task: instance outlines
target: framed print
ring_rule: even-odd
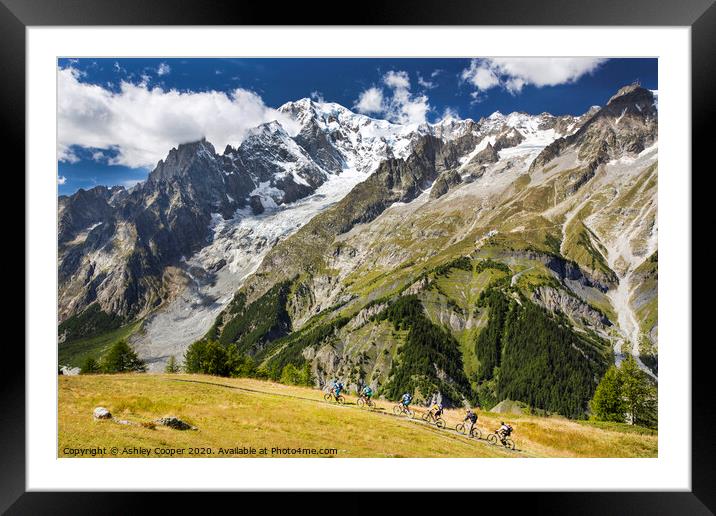
[[[134,491],[423,491],[528,491],[560,512],[680,512],[711,513],[713,464],[705,350],[691,340],[691,186],[694,158],[706,156],[715,9],[710,2],[583,6],[553,0],[550,9],[523,2],[476,7],[468,3],[379,7],[350,26],[257,8],[227,15],[223,2],[197,2],[184,10],[160,1],[146,9],[133,2],[3,2],[3,115],[15,148],[25,145],[26,239],[26,342],[23,373],[9,373],[3,433],[7,464],[2,507],[18,513],[43,511],[47,503],[68,513],[84,512],[78,493],[117,491],[90,495],[131,511],[138,502],[122,495]]]

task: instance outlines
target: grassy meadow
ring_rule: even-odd
[[[242,448],[296,448],[335,449],[330,455],[343,458],[370,457],[657,457],[657,436],[655,432],[626,425],[573,421],[564,418],[495,414],[480,411],[478,425],[484,435],[482,440],[469,439],[451,430],[462,420],[463,411],[446,410],[447,429],[441,430],[418,419],[423,408],[416,407],[416,420],[392,415],[393,403],[379,400],[376,410],[357,408],[355,396],[347,396],[344,407],[325,401],[320,390],[251,379],[179,374],[172,375],[120,374],[103,375],[59,376],[59,457],[73,456],[71,449],[101,447],[105,448],[132,449],[119,457],[143,456],[137,449],[149,449],[149,456],[161,456],[157,449],[184,449],[182,456],[222,457],[247,456]],[[515,452],[489,444],[484,439],[504,419],[514,427]],[[181,431],[162,426],[152,429],[140,425],[167,415],[173,415],[197,427],[196,431]],[[92,411],[97,406],[107,407],[115,418],[138,424],[125,425],[109,420],[93,420]],[[200,449],[197,455],[190,455],[190,448],[211,448],[212,454]],[[219,453],[221,447],[228,453]]]

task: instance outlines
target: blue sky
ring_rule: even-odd
[[[221,151],[227,143],[238,144],[248,128],[281,116],[274,110],[287,101],[310,97],[338,103],[361,113],[402,123],[436,122],[445,116],[478,119],[495,111],[564,114],[582,114],[593,105],[603,105],[617,89],[638,79],[645,88],[657,89],[657,59],[512,58],[494,59],[130,59],[60,59],[58,65],[58,193],[69,194],[80,188],[119,184],[128,186],[143,179],[172,146],[205,136]]]

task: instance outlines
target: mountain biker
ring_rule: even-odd
[[[401,403],[404,409],[407,409],[409,405],[412,400],[412,397],[410,393],[406,392],[402,395],[401,399]]]
[[[337,382],[338,381],[334,378],[327,383],[326,387],[328,388],[328,392],[332,392],[334,389]]]
[[[503,422],[501,422],[501,426],[500,427],[496,432],[496,433],[500,438],[503,443],[504,443],[505,439],[506,439],[510,436],[513,429],[510,425]]]
[[[471,409],[467,409],[466,414],[466,415],[463,421],[465,421],[469,422],[469,426],[467,429],[469,435],[471,435],[475,424],[476,424],[478,417],[476,413]]]
[[[444,408],[442,404],[443,403],[436,403],[431,407],[430,411],[430,415],[436,420],[443,414]]]
[[[366,385],[362,390],[361,395],[363,397],[367,400],[370,400],[373,394],[373,392],[370,386]]]
[[[344,388],[343,382],[337,381],[334,384],[334,395],[336,399],[338,398],[341,392]]]

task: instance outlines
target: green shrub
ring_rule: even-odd
[[[87,357],[82,365],[80,370],[80,374],[93,374],[101,372],[101,368],[97,360],[92,357]]]
[[[302,376],[301,371],[292,364],[288,363],[283,369],[281,373],[280,380],[281,383],[291,385],[300,385],[304,383]]]

